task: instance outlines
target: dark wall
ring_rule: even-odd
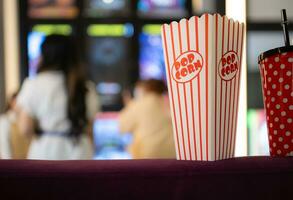
[[[4,48],[3,24],[3,17],[4,19],[3,12],[3,1],[0,1],[0,112],[3,112],[5,103],[5,87],[4,64]]]

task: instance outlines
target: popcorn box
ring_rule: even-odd
[[[162,36],[166,71],[174,135],[177,157],[178,160],[202,160],[211,161],[234,157],[238,107],[241,64],[242,51],[244,34],[244,24],[228,18],[225,16],[205,14],[200,17],[195,16],[188,19],[183,19],[179,22],[174,22],[162,25]]]
[[[264,107],[265,107],[270,151],[270,156],[293,156],[293,122],[292,124],[293,116],[293,68],[293,45],[288,47],[282,47],[270,50],[262,53],[259,58],[259,67],[261,75],[262,86]]]

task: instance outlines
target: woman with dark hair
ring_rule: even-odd
[[[93,151],[89,136],[86,134],[91,129],[90,125],[98,109],[98,101],[94,85],[86,79],[84,69],[81,64],[80,55],[77,47],[71,37],[59,35],[52,35],[47,36],[41,47],[41,59],[36,76],[24,81],[23,86],[17,99],[17,104],[19,112],[19,126],[22,133],[28,135],[34,136],[28,154],[28,158],[33,159],[91,159]]]
[[[121,112],[119,117],[120,127],[120,131],[123,133],[133,133],[133,141],[128,149],[134,159],[152,158],[176,158],[173,137],[171,117],[169,107],[166,96],[164,94],[167,89],[163,81],[152,79],[149,80],[145,80],[139,81],[136,85],[134,93],[134,99],[130,100]]]

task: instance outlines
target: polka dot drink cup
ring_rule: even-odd
[[[266,117],[268,132],[268,136],[271,156],[293,156],[293,117],[293,88],[292,90],[293,82],[293,46],[289,46],[287,47],[282,47],[270,50],[264,53],[259,56],[259,67],[261,75],[264,107],[266,111]]]
[[[234,156],[239,95],[239,89],[243,41],[244,33],[244,24],[229,19],[225,16],[205,14],[200,17],[195,16],[188,19],[183,19],[178,22],[174,22],[162,25],[162,37],[164,52],[168,87],[172,119],[175,145],[178,160],[203,160],[210,161],[230,158]]]

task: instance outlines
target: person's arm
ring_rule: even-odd
[[[95,84],[89,81],[87,84],[88,92],[86,96],[86,104],[87,112],[88,124],[86,128],[86,132],[89,136],[92,141],[93,141],[93,125],[95,118],[96,114],[100,111],[100,107],[99,98],[96,91],[95,86]]]
[[[34,134],[35,128],[34,130],[35,126],[34,119],[24,110],[22,108],[18,108],[18,124],[20,133],[23,135],[30,137]]]
[[[0,158],[3,159],[11,159],[12,157],[11,147],[10,134],[10,125],[8,119],[3,115],[4,116],[0,117]]]
[[[34,88],[35,86],[31,80],[27,79],[24,82],[22,87],[17,97],[16,104],[17,117],[17,121],[19,128],[20,133],[26,136],[30,137],[34,134],[35,130],[35,125],[34,121],[35,111],[37,107],[35,102],[34,104],[34,98],[33,96],[34,92]]]

